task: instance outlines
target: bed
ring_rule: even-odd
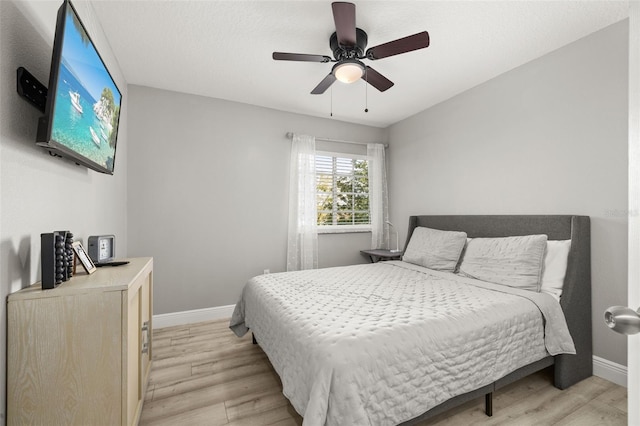
[[[555,386],[562,389],[592,375],[590,261],[590,222],[588,217],[563,215],[529,216],[411,216],[409,222],[405,258],[422,232],[465,232],[466,241],[459,274],[448,270],[434,270],[415,263],[396,261],[319,270],[290,272],[256,277],[248,282],[232,316],[230,327],[239,337],[251,330],[282,380],[284,394],[303,417],[305,425],[374,425],[414,424],[472,399],[485,396],[487,414],[491,415],[491,396],[494,391],[533,372],[553,366]],[[474,247],[506,237],[529,244],[530,236],[535,236],[538,249],[541,234],[550,241],[570,241],[560,303],[549,294],[472,278],[463,257],[473,258]]]

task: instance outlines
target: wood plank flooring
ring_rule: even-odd
[[[302,419],[282,394],[281,382],[261,348],[252,344],[250,333],[239,340],[228,328],[228,319],[153,330],[153,367],[139,425],[228,425],[232,426],[301,425]],[[423,422],[418,426],[497,425],[627,425],[627,393],[625,388],[594,376],[564,391],[553,388],[550,372],[543,371],[516,382],[498,391],[494,396],[494,417],[484,415],[484,398],[478,399]]]

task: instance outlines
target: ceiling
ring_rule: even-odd
[[[425,30],[430,34],[431,44],[428,48],[375,61],[364,61],[394,82],[395,86],[383,93],[360,81],[350,85],[337,82],[322,95],[311,95],[310,91],[330,72],[332,63],[275,61],[270,57],[273,51],[330,55],[329,37],[335,30],[330,1],[92,1],[92,5],[128,83],[217,98],[321,117],[329,117],[332,110],[334,119],[380,127],[388,126],[505,72],[627,17],[629,1],[356,1],[356,25],[368,33],[370,47]]]

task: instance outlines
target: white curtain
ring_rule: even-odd
[[[386,170],[385,159],[385,149],[383,144],[367,144],[368,175],[369,179],[369,192],[370,214],[372,233],[371,248],[390,248],[388,242],[389,234],[389,230],[386,224],[388,220],[388,200]]]
[[[315,137],[311,136],[294,134],[292,140],[290,167],[289,216],[287,263],[287,271],[291,271],[318,268],[317,232],[316,179],[315,174]]]

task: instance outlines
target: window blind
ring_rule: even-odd
[[[368,227],[370,223],[368,170],[368,163],[365,156],[341,153],[317,152],[315,157],[316,177],[317,224],[322,227],[357,226]]]

